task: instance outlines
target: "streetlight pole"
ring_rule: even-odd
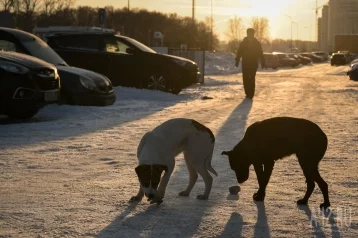
[[[311,43],[311,27],[306,26],[304,27],[306,30],[306,27],[309,31],[309,42],[308,40],[309,44],[309,48],[312,48],[310,47]]]
[[[192,19],[194,22],[195,18],[195,0],[192,0]]]
[[[292,22],[292,17],[286,14],[285,15],[290,18],[291,24],[291,39],[290,48],[292,48],[292,26],[293,20]]]
[[[211,0],[211,51],[213,51],[213,0]]]
[[[298,22],[291,22],[295,24],[296,24],[296,46],[298,49]]]

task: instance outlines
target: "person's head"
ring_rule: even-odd
[[[255,31],[253,28],[248,28],[246,32],[248,37],[254,37]]]

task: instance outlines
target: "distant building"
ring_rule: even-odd
[[[328,52],[330,51],[328,46],[329,30],[329,8],[326,4],[322,9],[322,16],[320,32],[321,37],[321,41],[319,43],[321,51]]]
[[[328,32],[328,36],[327,47],[329,51],[333,51],[335,42],[335,35],[350,34],[358,34],[358,0],[330,0],[329,3]]]

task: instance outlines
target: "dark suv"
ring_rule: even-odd
[[[331,59],[331,64],[332,66],[336,65],[340,66],[338,65],[345,65],[349,62],[347,62],[347,58],[345,54],[341,53],[333,53]]]
[[[34,57],[14,52],[10,52],[0,51],[0,114],[7,115],[11,117],[23,119],[30,118],[36,114],[38,110],[47,104],[59,102],[60,92],[60,81],[56,68],[52,65]]]
[[[190,60],[183,58],[164,54],[160,54],[143,44],[131,38],[111,33],[102,32],[98,33],[79,32],[77,33],[58,33],[46,37],[48,45],[52,47],[61,57],[71,65],[95,71],[107,76],[112,82],[113,86],[123,86],[153,89],[178,94],[182,89],[198,82],[200,75],[197,64]]]

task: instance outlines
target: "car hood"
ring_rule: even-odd
[[[5,60],[10,62],[19,64],[28,68],[34,69],[39,68],[51,68],[55,70],[55,66],[44,61],[40,59],[36,58],[32,56],[19,53],[13,52],[0,51],[0,59]]]
[[[184,61],[188,63],[196,64],[195,62],[186,58],[181,57],[172,55],[164,54],[157,54],[163,57],[174,59],[180,60]]]
[[[88,70],[81,68],[74,67],[68,66],[56,66],[61,77],[61,71],[64,72],[87,78],[91,79],[94,81],[99,83],[104,81],[110,84],[111,84],[110,80],[105,76],[101,74]]]

